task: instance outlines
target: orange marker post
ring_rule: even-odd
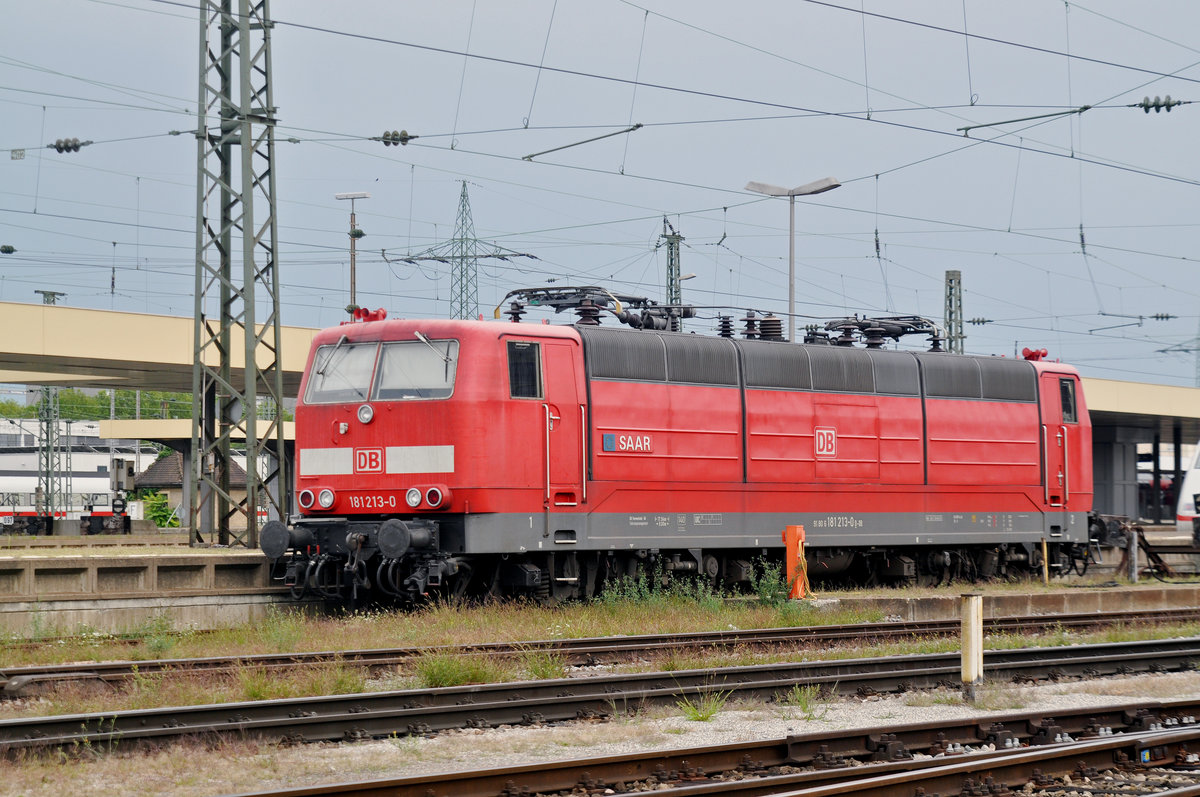
[[[790,589],[789,598],[794,599],[804,598],[808,585],[806,563],[804,556],[805,530],[802,525],[789,525],[782,531],[782,539],[785,545],[786,566],[785,573]]]

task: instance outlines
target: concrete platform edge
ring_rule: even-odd
[[[1065,588],[1054,592],[1038,593],[993,593],[984,595],[984,617],[1048,615],[1058,613],[1077,613],[1152,610],[1156,608],[1187,608],[1200,606],[1200,584],[1157,584],[1155,585],[1097,588]],[[959,619],[961,597],[956,595],[911,597],[872,596],[854,597],[841,596],[826,598],[819,595],[812,599],[814,606],[862,611],[881,611],[889,618],[908,621]]]

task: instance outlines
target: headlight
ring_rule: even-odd
[[[427,490],[425,496],[426,500],[430,507],[436,508],[442,503],[443,495],[440,489],[436,487],[432,487]]]
[[[421,492],[417,487],[413,487],[406,490],[405,501],[410,507],[415,508],[421,503]]]
[[[364,424],[368,424],[373,420],[374,414],[373,407],[369,404],[363,404],[358,407],[357,412],[357,416],[359,421]]]
[[[334,502],[334,492],[327,488],[320,491],[317,497],[318,504],[323,508],[326,509],[330,508]]]
[[[305,509],[311,508],[315,500],[315,496],[312,490],[308,489],[304,489],[299,492],[297,500],[300,506]]]

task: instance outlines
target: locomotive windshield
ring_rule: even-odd
[[[421,340],[384,343],[379,361],[372,398],[379,400],[427,399],[449,398],[453,391],[458,353],[458,340],[430,340],[421,335]]]
[[[343,338],[336,345],[318,347],[306,391],[305,402],[312,404],[350,402],[367,400],[378,347],[376,342],[353,344],[347,344]]]
[[[305,395],[305,403],[320,404],[382,400],[438,399],[451,397],[453,391],[458,355],[458,340],[424,340],[383,343],[382,350],[377,342],[350,344],[343,342],[318,348]]]

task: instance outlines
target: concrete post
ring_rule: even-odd
[[[1138,559],[1139,547],[1139,538],[1136,530],[1131,528],[1127,532],[1127,548],[1128,578],[1131,583],[1138,583],[1139,565]]]
[[[961,596],[961,642],[962,648],[961,667],[964,699],[969,703],[974,704],[977,698],[977,690],[983,679],[983,595],[976,593],[966,593]]]

